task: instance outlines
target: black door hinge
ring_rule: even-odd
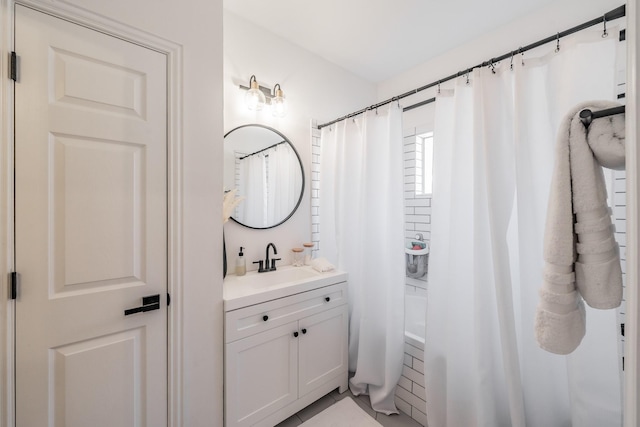
[[[171,300],[170,294],[168,292],[167,294],[167,306],[170,306]]]
[[[17,299],[18,276],[17,272],[10,272],[9,275],[9,298],[13,300]]]
[[[17,81],[17,70],[18,66],[17,64],[18,60],[17,57],[16,52],[11,52],[10,55],[10,77],[13,81]]]

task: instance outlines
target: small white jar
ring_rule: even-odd
[[[303,266],[304,264],[304,249],[302,248],[293,248],[292,251],[292,265],[298,267]]]
[[[305,265],[309,265],[311,264],[312,256],[312,250],[314,246],[314,243],[310,242],[303,244],[304,248],[304,263]]]

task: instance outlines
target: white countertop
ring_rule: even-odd
[[[307,291],[346,281],[348,276],[346,272],[337,270],[321,273],[308,266],[301,267],[281,266],[276,271],[260,273],[252,271],[243,276],[227,275],[223,282],[223,288],[224,308],[225,312]]]

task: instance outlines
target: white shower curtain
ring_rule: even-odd
[[[393,104],[387,109],[369,112],[355,119],[347,119],[329,128],[323,128],[321,135],[320,206],[320,254],[348,273],[350,322],[349,331],[349,370],[356,373],[349,382],[353,394],[368,393],[374,410],[388,414],[397,412],[394,400],[394,390],[402,372],[404,333],[404,288],[403,173],[401,109]]]
[[[264,154],[263,153],[252,155],[239,160],[240,176],[238,197],[244,197],[244,202],[238,205],[238,213],[242,223],[249,224],[254,227],[260,227],[266,225],[266,205],[267,201],[266,180],[266,172],[264,158]]]
[[[292,211],[298,199],[301,187],[301,180],[297,178],[299,174],[299,167],[298,158],[288,143],[283,143],[269,150],[265,153],[268,157],[268,176],[267,183],[268,193],[267,224],[277,224],[284,220]]]
[[[468,86],[462,78],[452,93],[440,95],[436,103],[432,223],[425,355],[426,413],[430,427],[564,427],[621,426],[621,387],[615,310],[602,311],[589,309],[587,313],[587,335],[578,349],[567,357],[544,352],[535,344],[533,323],[538,289],[542,280],[542,240],[558,123],[567,110],[583,100],[614,99],[616,38],[602,39],[600,35],[583,32],[575,43],[563,42],[560,52],[537,58],[515,59],[512,71],[507,60],[493,73],[487,68],[474,70]]]

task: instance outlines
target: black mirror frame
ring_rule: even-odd
[[[301,203],[304,195],[306,182],[305,179],[305,172],[302,160],[298,152],[293,144],[287,137],[277,130],[269,126],[258,124],[244,124],[236,127],[226,133],[223,138],[223,144],[226,137],[233,132],[239,129],[247,127],[258,127],[266,129],[279,135],[285,141],[289,144],[297,158],[300,166],[302,179],[300,195],[296,204],[288,216],[278,223],[267,227],[254,227],[244,224],[236,219],[232,216],[229,218],[236,223],[249,229],[264,230],[277,227],[289,220],[297,210]]]

